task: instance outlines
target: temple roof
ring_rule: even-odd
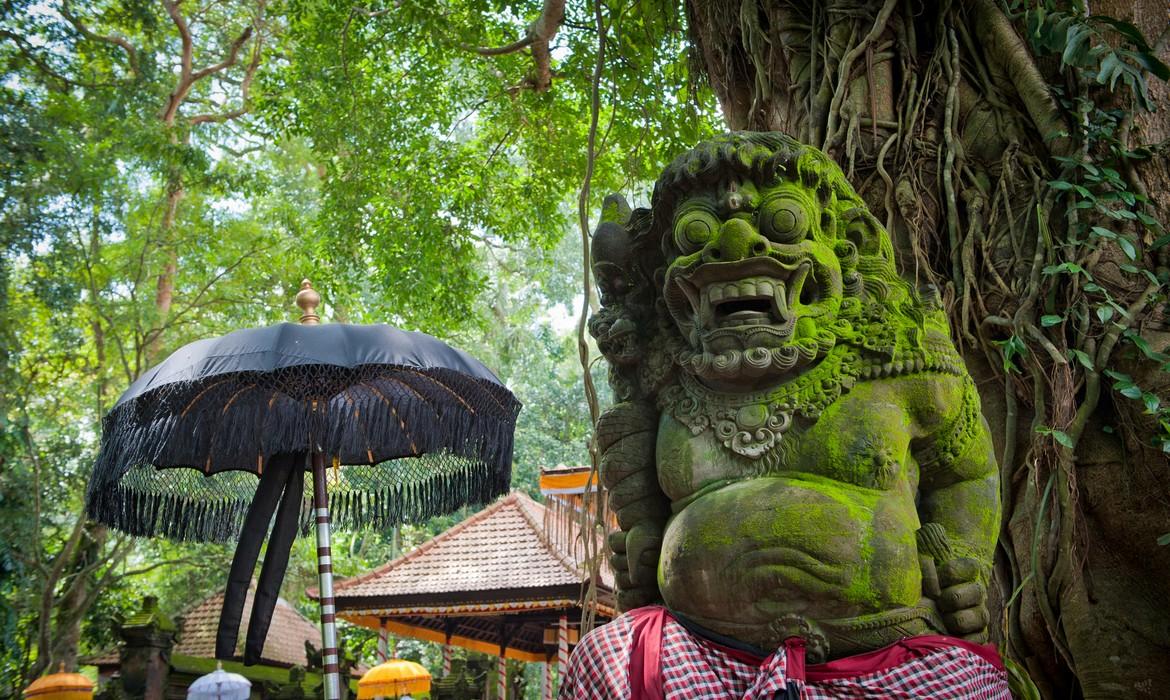
[[[392,599],[405,604],[410,598],[425,605],[432,597],[465,601],[469,593],[480,600],[523,599],[544,597],[552,589],[579,588],[588,578],[584,562],[554,544],[544,533],[545,507],[521,492],[514,492],[461,522],[407,554],[365,574],[336,582],[333,589],[338,602],[360,599]],[[612,578],[608,571],[602,571],[602,585],[612,590]]]
[[[500,640],[507,637],[510,657],[534,660],[524,655],[544,654],[543,629],[564,614],[577,621],[590,577],[581,551],[567,551],[545,530],[552,513],[522,492],[513,492],[425,543],[409,553],[363,575],[334,582],[334,591],[339,617],[371,627],[388,622],[391,633],[442,642],[448,633],[456,644],[488,653],[497,653]],[[607,565],[601,567],[597,605],[603,616],[612,613],[613,576]]]
[[[278,598],[261,657],[261,664],[284,667],[307,666],[305,642],[311,643],[315,649],[322,645],[319,628],[282,598]],[[215,653],[215,642],[224,595],[221,590],[192,607],[179,619],[177,641],[172,650],[173,655],[212,659]],[[253,589],[248,590],[238,639],[236,659],[241,659],[252,607]],[[120,664],[117,648],[84,660],[85,664],[103,666]]]
[[[288,602],[282,598],[278,598],[274,610],[270,627],[261,656],[261,663],[284,666],[307,665],[305,642],[309,642],[316,650],[322,646],[321,635],[318,626],[301,614]],[[181,620],[178,642],[173,653],[206,658],[214,658],[216,637],[224,596],[222,591],[203,601],[188,611]],[[250,588],[246,597],[237,644],[237,657],[242,658],[242,652],[248,629],[252,606],[254,589]]]

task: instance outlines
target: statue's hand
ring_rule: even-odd
[[[986,604],[986,587],[979,579],[980,561],[970,558],[957,558],[948,560],[938,567],[938,576],[941,592],[936,601],[948,633],[971,641],[982,642],[986,641],[989,616]]]
[[[610,564],[613,569],[618,590],[618,607],[623,611],[660,602],[661,598],[657,583],[657,567],[662,537],[654,537],[652,533],[640,532],[641,525],[628,532],[624,531],[614,531],[609,534],[609,543],[611,551]]]

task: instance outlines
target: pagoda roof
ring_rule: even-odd
[[[547,652],[542,630],[565,614],[577,621],[589,583],[588,566],[579,551],[567,551],[545,532],[549,511],[522,492],[513,492],[404,555],[366,574],[334,582],[334,594],[339,617],[374,629],[385,623],[390,633],[445,643],[449,634],[453,644],[498,655],[501,640],[507,644],[509,657],[530,661],[544,659]],[[608,566],[601,566],[595,608],[604,616],[612,615],[614,579]]]

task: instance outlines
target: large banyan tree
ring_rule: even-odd
[[[1170,547],[1164,534],[1170,530],[1170,402],[1166,328],[1168,181],[1166,150],[1170,143],[1165,64],[1170,34],[1166,2],[1033,2],[982,0],[937,3],[914,0],[794,2],[688,0],[686,10],[695,78],[710,81],[731,130],[779,130],[828,151],[894,237],[904,278],[941,289],[963,357],[976,378],[1000,457],[1004,514],[997,565],[1001,642],[1047,696],[1152,697],[1170,685]]]

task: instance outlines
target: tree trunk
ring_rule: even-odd
[[[155,305],[156,325],[147,344],[143,367],[139,367],[139,372],[154,363],[163,345],[164,328],[173,303],[178,265],[178,257],[173,234],[178,208],[185,193],[180,175],[176,174],[168,185],[167,196],[160,234],[161,243],[166,259],[157,278]]]
[[[1131,378],[1142,394],[1167,399],[1167,375],[1133,348],[1145,346],[1155,355],[1169,344],[1162,322],[1166,253],[1154,250],[1149,228],[1114,220],[1047,185],[1051,181],[1086,183],[1093,196],[1102,193],[1100,182],[1084,180],[1076,163],[1109,164],[1111,143],[1133,152],[1170,137],[1166,85],[1146,75],[1158,112],[1142,111],[1122,82],[1110,93],[1090,72],[1061,66],[1061,51],[1042,56],[1027,40],[1022,17],[1010,17],[992,0],[937,5],[904,0],[867,3],[687,0],[687,12],[695,62],[714,89],[730,129],[779,130],[819,147],[834,157],[895,239],[903,274],[919,284],[936,284],[949,304],[956,339],[981,390],[1001,462],[1005,523],[996,570],[1002,619],[998,638],[1048,697],[1152,697],[1170,684],[1170,547],[1158,547],[1157,538],[1170,529],[1170,492],[1166,487],[1166,457],[1150,443],[1163,430],[1145,406],[1118,393],[1127,387],[1106,369]],[[1162,222],[1170,221],[1170,172],[1154,146],[1154,158],[1123,158],[1120,189],[1150,197],[1129,207]],[[1161,0],[1094,4],[1093,10],[1136,24],[1163,61],[1168,60],[1165,3]],[[1139,251],[1127,262],[1123,243],[1086,238],[1094,226],[1119,231]],[[1096,132],[1113,108],[1129,114],[1104,136]],[[1052,269],[1069,262],[1087,272],[1063,276]],[[1067,11],[1072,24],[1090,22]]]

